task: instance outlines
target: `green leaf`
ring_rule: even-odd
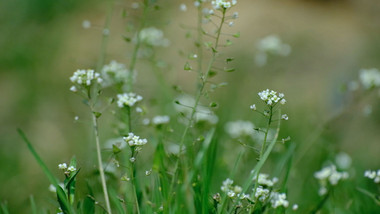
[[[115,145],[113,143],[112,148],[113,148],[112,151],[113,149],[113,154],[115,154],[115,155],[121,152],[121,149]]]
[[[125,42],[130,43],[131,42],[131,38],[126,36],[123,36],[124,41],[127,41]]]
[[[9,214],[9,211],[6,203],[0,203],[0,209],[1,207],[0,211],[2,211],[0,213],[5,214]]]
[[[67,213],[71,214],[72,213],[73,213],[71,206],[70,206],[65,193],[59,185],[57,180],[53,175],[45,164],[35,150],[30,142],[27,138],[23,131],[21,129],[17,129],[18,132],[26,144],[29,150],[32,154],[50,182],[50,183],[54,185],[57,190],[57,197],[60,203],[62,209],[62,211],[64,206],[67,210],[66,214]]]
[[[102,115],[100,112],[93,112],[93,113],[97,119]]]
[[[212,102],[212,104],[211,102],[209,106],[212,108],[214,108],[218,106],[218,104],[214,102]]]
[[[233,44],[231,40],[227,39],[226,42],[225,46],[229,46]]]
[[[192,70],[192,67],[191,66],[187,61],[184,66],[184,70]]]
[[[237,33],[233,35],[233,37],[238,38],[240,37],[240,32],[237,32]]]
[[[72,213],[71,211],[71,207],[69,203],[68,204],[68,199],[66,194],[62,187],[58,185],[56,188],[57,195],[57,199],[60,205],[61,210],[66,214],[67,213]]]
[[[235,68],[224,68],[224,71],[227,72],[234,72],[235,70]]]
[[[30,195],[30,202],[31,206],[32,214],[37,214],[37,209],[33,195]]]
[[[208,72],[208,77],[211,78],[217,75],[217,71],[211,70]]]
[[[235,58],[227,58],[226,61],[226,63],[232,62],[234,59]]]
[[[92,197],[86,196],[86,197],[83,202],[81,208],[82,206],[82,212],[85,214],[94,214],[95,212],[95,201]]]

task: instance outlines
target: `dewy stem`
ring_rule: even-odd
[[[103,166],[102,161],[100,145],[99,139],[98,128],[97,119],[95,114],[93,112],[92,114],[93,120],[94,132],[96,144],[97,156],[99,168],[99,171],[101,179],[102,186],[104,194],[107,212],[110,214],[112,214],[112,213],[109,200],[107,187],[106,184]]]

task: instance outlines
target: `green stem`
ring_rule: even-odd
[[[96,115],[93,112],[92,114],[93,120],[94,132],[96,144],[97,156],[99,168],[99,171],[101,179],[102,186],[104,194],[107,212],[110,214],[112,214],[112,213],[109,200],[107,187],[106,183],[105,178],[102,161],[100,145],[99,138],[98,127]]]
[[[107,44],[108,43],[109,33],[106,33],[104,32],[107,31],[109,32],[109,28],[113,12],[113,1],[110,1],[106,19],[103,29],[102,36],[100,53],[96,69],[97,72],[100,72],[103,66],[105,60],[105,56]]]
[[[132,91],[133,89],[133,78],[135,75],[135,69],[137,60],[138,52],[141,46],[140,33],[141,29],[143,29],[145,25],[146,19],[148,12],[149,1],[147,0],[145,0],[144,3],[144,8],[143,13],[140,24],[139,28],[137,29],[136,40],[137,38],[136,44],[134,48],[130,64],[129,69],[130,75],[128,76],[127,83],[127,91]]]
[[[135,201],[135,205],[137,213],[140,214],[140,212],[138,200],[136,186],[135,178],[136,180],[135,173],[135,165],[136,164],[132,163],[131,172],[132,185]]]
[[[273,112],[273,108],[274,107],[270,106],[270,110],[268,122],[266,129],[262,146],[259,158],[260,159],[262,158],[266,149],[267,139],[270,127],[272,120]],[[254,188],[253,194],[255,194],[258,187],[258,183],[260,171],[260,169],[258,169],[256,177],[256,180]],[[255,203],[253,207],[253,211],[255,209],[256,203]]]
[[[224,9],[223,14],[223,15],[221,19],[220,25],[216,32],[217,34],[215,41],[214,47],[212,49],[212,57],[208,65],[207,69],[205,73],[199,72],[199,77],[201,81],[201,84],[195,99],[194,107],[193,105],[192,110],[187,126],[185,128],[180,141],[179,153],[179,157],[176,162],[176,164],[174,168],[174,175],[171,184],[171,190],[173,190],[175,181],[178,175],[178,170],[180,159],[181,153],[183,149],[185,139],[188,132],[193,122],[196,111],[198,105],[204,89],[207,82],[208,76],[214,62],[215,62],[217,55],[217,50],[223,24],[225,20],[225,11]],[[198,17],[202,18],[202,15]],[[198,28],[199,31],[202,28]]]

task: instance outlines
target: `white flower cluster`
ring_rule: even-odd
[[[329,165],[318,171],[314,173],[314,177],[319,180],[320,185],[319,194],[321,195],[325,195],[327,192],[327,185],[329,184],[333,186],[337,185],[340,180],[344,180],[348,178],[349,176],[350,175],[346,172],[338,172],[335,165]]]
[[[262,202],[263,202],[269,197],[270,191],[269,189],[265,189],[264,187],[260,186],[258,186],[255,193],[255,199],[257,199]]]
[[[269,187],[273,187],[275,183],[279,182],[278,181],[278,178],[276,177],[271,178],[273,179],[269,179],[269,175],[268,174],[260,173],[258,177],[258,183],[263,186]]]
[[[206,122],[212,124],[216,124],[218,121],[218,117],[208,108],[207,107],[198,105],[196,109],[196,114],[195,112],[194,118],[195,122],[199,123],[200,122]],[[175,99],[181,104],[175,104],[174,106],[177,112],[182,112],[186,117],[190,117],[192,112],[192,107],[193,107],[195,103],[195,99],[192,97],[187,95],[183,95]],[[188,122],[186,121],[188,120],[184,121],[182,122]]]
[[[136,94],[131,92],[132,93],[128,93],[118,94],[117,97],[117,103],[118,107],[123,108],[121,107],[127,106],[131,107],[135,105],[135,104],[143,99],[142,96]]]
[[[263,91],[258,93],[258,94],[260,97],[260,99],[264,101],[268,106],[274,105],[279,102],[279,103],[283,105],[287,102],[286,101],[284,98],[284,94],[282,93],[278,93],[272,90],[267,89]]]
[[[168,39],[164,38],[164,35],[162,31],[154,27],[149,27],[141,30],[138,35],[141,42],[152,46],[160,46],[165,47],[169,46],[170,42]]]
[[[59,164],[58,167],[59,169],[64,170],[66,174],[72,172],[76,171],[76,168],[74,166],[70,166],[68,167],[66,163],[61,163],[63,164]]]
[[[233,138],[237,138],[241,137],[252,136],[254,133],[254,124],[249,121],[237,120],[238,121],[234,121],[228,122],[225,126],[225,131]]]
[[[359,78],[361,83],[364,87],[365,89],[369,89],[377,87],[380,87],[380,72],[378,69],[374,68],[370,69],[361,69],[360,71]]]
[[[104,81],[103,81],[102,85],[105,87],[109,86],[115,83],[119,83],[124,82],[127,80],[129,75],[130,75],[130,71],[127,69],[125,65],[114,60],[112,60],[108,65],[104,65],[101,71],[101,75]]]
[[[89,86],[95,81],[100,84],[103,80],[104,79],[100,78],[100,74],[91,69],[83,70],[79,69],[75,72],[74,72],[73,76],[70,77],[70,81],[81,86]],[[76,92],[77,90],[76,86],[73,86],[69,89],[72,91]]]
[[[276,208],[282,206],[285,208],[287,208],[289,206],[289,202],[286,199],[286,194],[284,193],[272,192],[270,198],[271,196],[271,203],[273,208]]]
[[[127,137],[123,137],[124,140],[127,144],[128,142],[128,145],[132,147],[133,146],[142,146],[146,144],[148,142],[147,139],[142,139],[138,136],[133,134],[134,133],[129,133]]]
[[[215,10],[224,10],[229,8],[237,4],[237,0],[225,1],[227,0],[214,0],[216,1],[211,1],[211,3]]]
[[[221,190],[226,193],[228,197],[232,198],[237,197],[239,197],[241,192],[242,192],[242,188],[241,187],[237,185],[233,186],[233,180],[232,180],[228,178],[222,183]]]
[[[368,178],[373,179],[375,183],[380,183],[380,170],[377,170],[377,173],[376,171],[366,170],[364,174],[364,176]]]
[[[170,122],[170,117],[166,115],[160,116],[162,115],[157,115],[159,116],[155,116],[152,120],[152,123],[155,125],[159,125],[166,124]]]
[[[280,38],[276,35],[270,35],[266,37],[265,37],[259,41],[256,45],[258,51],[255,56],[255,63],[259,66],[264,66],[267,62],[267,55],[270,54],[284,56],[290,55],[291,49],[290,45],[283,43]]]

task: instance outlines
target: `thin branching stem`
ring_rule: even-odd
[[[105,179],[104,171],[102,162],[102,158],[101,153],[99,136],[98,129],[97,117],[96,116],[93,112],[92,114],[93,122],[95,139],[96,143],[97,157],[98,161],[99,171],[101,179],[102,186],[104,194],[107,212],[110,214],[112,213],[110,205],[107,187]]]

